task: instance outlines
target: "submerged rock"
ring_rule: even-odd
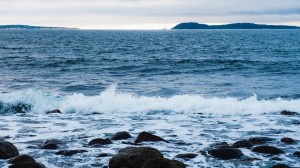
[[[64,151],[59,151],[54,154],[59,155],[70,156],[80,153],[84,153],[89,151],[83,150],[62,150]]]
[[[233,144],[232,147],[239,148],[251,148],[253,145],[250,141],[246,140],[240,140],[242,141],[238,141]]]
[[[287,137],[283,138],[282,137],[281,142],[282,142],[286,144],[290,144],[295,143],[295,140],[291,138],[285,138]]]
[[[46,112],[46,114],[61,114],[62,112],[58,109],[57,109],[50,111]]]
[[[59,147],[55,144],[47,144],[45,145],[44,145],[40,148],[43,149],[56,149]]]
[[[163,155],[156,149],[148,147],[126,147],[128,148],[121,149],[109,162],[109,167],[112,168],[120,168],[124,167],[131,168],[140,168],[146,161],[157,158],[163,158]]]
[[[7,141],[0,141],[0,159],[6,159],[20,155],[19,154],[19,152],[17,148],[11,143]]]
[[[250,138],[249,141],[253,144],[263,144],[268,142],[273,141],[273,139],[268,137],[252,137],[254,138]]]
[[[293,115],[297,115],[299,113],[295,112],[284,110],[285,111],[281,111],[280,114],[283,115],[289,116]]]
[[[166,140],[160,137],[144,131],[140,133],[134,142],[137,143],[139,143],[145,141],[160,141],[167,142]]]
[[[274,165],[270,168],[291,168],[291,167],[284,164],[276,164],[278,165]]]
[[[216,148],[229,147],[229,144],[226,142],[217,142],[212,144],[211,143],[210,148]]]
[[[254,161],[263,160],[259,158],[246,158],[241,160],[244,162],[250,162]]]
[[[293,153],[294,156],[299,157],[300,157],[300,151],[297,151]]]
[[[170,160],[165,158],[154,158],[156,159],[152,159],[144,163],[142,167],[140,168],[185,168],[186,166],[182,163],[178,161],[174,160]]]
[[[199,155],[192,153],[188,153],[184,154],[179,154],[175,156],[177,158],[190,159],[197,157]]]
[[[112,144],[112,141],[110,139],[106,138],[107,139],[98,138],[96,139],[91,140],[88,144],[89,146],[94,145],[103,145]]]
[[[127,139],[132,137],[128,132],[124,131],[120,132],[118,132],[112,136],[111,140],[118,140]]]
[[[252,150],[253,152],[267,154],[271,154],[275,155],[284,153],[281,149],[271,146],[256,146],[258,147],[254,147]]]
[[[42,144],[41,149],[56,149],[60,146],[57,145],[64,144],[66,143],[58,139],[49,139],[47,140]]]
[[[233,148],[219,148],[217,149],[213,149],[208,151],[209,154],[216,158],[223,159],[221,160],[237,159],[242,157],[243,155],[243,154],[240,150]]]

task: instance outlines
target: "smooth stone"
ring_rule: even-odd
[[[282,142],[286,144],[290,144],[295,143],[295,140],[294,139],[285,137],[286,138],[282,138],[281,141]]]
[[[274,165],[270,168],[291,168],[291,167],[284,164],[276,164],[278,165]]]
[[[178,158],[189,159],[192,159],[198,156],[197,154],[191,153],[187,153],[185,154],[179,154],[174,157]]]
[[[129,147],[119,150],[119,151],[116,155],[112,157],[109,162],[109,168],[120,168],[124,167],[131,168],[139,168],[147,161],[156,158],[163,158],[163,155],[156,149],[148,147]]]
[[[233,148],[221,148],[217,149],[213,149],[208,151],[208,153],[214,157],[214,158],[218,158],[224,160],[235,159],[240,158],[244,155],[243,154],[240,150]]]
[[[89,151],[83,150],[62,150],[64,151],[59,151],[54,154],[59,155],[70,156],[80,153],[84,153]]]
[[[41,164],[42,163],[32,162],[23,162],[25,163],[14,164],[9,166],[9,168],[46,168],[45,165]]]
[[[11,143],[7,141],[0,141],[0,159],[7,159],[13,157],[15,157],[19,155],[19,152],[17,148]]]
[[[41,149],[52,149],[53,150],[58,148],[59,147],[55,144],[47,144],[43,146],[42,145]]]
[[[154,158],[156,159],[147,160],[149,161],[145,162],[141,168],[185,168],[186,166],[182,163],[176,160],[171,160],[164,158]]]
[[[26,154],[22,154],[22,155],[17,156],[13,158],[10,160],[9,161],[10,164],[16,164],[28,162],[35,162],[35,159],[30,156]]]
[[[263,144],[268,142],[273,141],[273,139],[268,137],[252,137],[254,138],[250,138],[249,141],[253,144]]]
[[[58,109],[57,109],[50,111],[46,112],[46,114],[61,114],[62,112]]]
[[[132,137],[128,132],[124,131],[120,132],[118,132],[113,135],[111,139],[112,140],[120,140],[127,139]]]
[[[240,140],[242,141],[238,141],[233,144],[232,147],[239,148],[251,148],[253,145],[250,141],[246,140]]]
[[[292,154],[295,156],[300,157],[300,151],[297,151]]]
[[[102,153],[101,153],[96,157],[107,157],[112,156],[112,154]]]
[[[258,147],[254,147],[251,151],[253,152],[267,154],[271,154],[275,155],[284,153],[281,149],[271,146],[256,146]]]
[[[145,141],[160,141],[167,142],[166,140],[160,137],[144,131],[140,133],[134,142],[137,143],[139,143]]]
[[[58,145],[63,144],[65,144],[65,142],[61,140],[57,139],[49,139],[45,141],[44,140],[43,145],[52,144]]]
[[[281,111],[280,114],[283,115],[289,116],[293,115],[297,115],[299,113],[295,112],[284,110],[285,111]]]
[[[89,146],[94,145],[103,145],[112,144],[112,141],[110,139],[106,138],[107,139],[98,138],[96,139],[91,140],[88,144]]]

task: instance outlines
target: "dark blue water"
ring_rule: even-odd
[[[254,92],[260,98],[274,98],[278,97],[291,98],[300,98],[300,31],[296,30],[209,30],[187,31],[100,31],[68,30],[64,31],[38,30],[31,31],[25,30],[0,30],[0,92],[10,92],[34,88],[48,92],[57,92],[61,94],[82,93],[89,95],[97,94],[113,84],[117,85],[118,89],[122,91],[134,92],[140,95],[169,97],[180,94],[197,94],[208,96],[245,98],[251,96]]]

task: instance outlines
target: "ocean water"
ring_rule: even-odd
[[[173,159],[177,153],[197,153],[201,150],[207,150],[212,143],[225,141],[229,143],[252,137],[266,136],[275,139],[270,145],[276,146],[284,150],[285,154],[278,156],[281,160],[273,160],[264,155],[253,153],[247,149],[241,149],[245,156],[263,159],[251,162],[217,160],[200,154],[196,158],[188,160],[177,159],[192,167],[264,167],[268,167],[275,164],[283,163],[296,167],[300,167],[298,158],[291,154],[300,148],[300,138],[299,115],[291,116],[283,116],[279,113],[284,110],[300,112],[300,30],[203,30],[181,31],[111,31],[65,30],[0,30],[0,137],[15,144],[21,152],[29,154],[48,167],[100,167],[107,164],[110,158],[96,158],[97,154],[105,152],[115,154],[117,150],[128,145],[117,142],[102,148],[87,148],[88,141],[94,138],[106,138],[119,131],[128,131],[135,137],[142,131],[149,131],[166,139],[173,143],[146,143],[145,146],[152,146],[162,151],[165,157]],[[90,152],[69,157],[56,156],[54,151],[42,150],[38,147],[48,138],[56,138],[68,142],[59,149],[84,149]],[[289,137],[298,140],[294,145],[285,145],[279,141],[284,137]],[[45,112],[59,108],[64,114],[46,115]],[[8,166],[7,162],[0,160],[0,166]],[[187,145],[175,145],[183,141]]]

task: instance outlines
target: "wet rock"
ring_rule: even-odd
[[[32,162],[23,162],[25,163],[14,164],[9,166],[9,168],[46,168],[45,165],[41,164],[42,163]]]
[[[299,157],[300,157],[300,151],[297,151],[293,153],[294,156]]]
[[[21,104],[14,105],[7,109],[5,109],[14,113],[25,113],[31,110],[31,105],[25,104],[19,103]]]
[[[170,160],[165,158],[154,158],[156,159],[152,159],[144,163],[142,167],[140,168],[185,168],[186,166],[182,163],[178,161],[174,160]]]
[[[120,132],[118,132],[112,136],[111,140],[118,140],[127,139],[132,137],[128,132],[124,131]]]
[[[249,141],[253,144],[263,144],[268,142],[273,141],[273,139],[268,137],[252,137],[254,138],[250,138]]]
[[[13,158],[8,162],[11,164],[18,164],[28,162],[35,162],[34,158],[33,158],[30,156],[26,154],[22,154],[24,155],[20,155]]]
[[[160,141],[167,142],[167,141],[160,137],[144,131],[140,133],[134,142],[137,143],[139,143],[145,141]]]
[[[271,160],[280,161],[282,161],[282,159],[278,157],[274,157],[272,158],[271,159]]]
[[[101,153],[96,157],[107,157],[112,156],[112,154],[102,153]]]
[[[53,150],[58,148],[59,147],[55,144],[45,144],[47,145],[44,145],[40,148],[43,149],[52,149]]]
[[[246,158],[241,160],[244,162],[250,162],[254,161],[263,160],[259,158]]]
[[[64,144],[66,143],[58,139],[47,139],[49,140],[44,141],[43,145],[42,143],[41,149],[56,149],[60,146],[58,145]]]
[[[229,144],[226,142],[216,142],[218,143],[214,143],[210,145],[210,148],[218,148],[225,147],[229,147]]]
[[[127,141],[123,141],[120,143],[124,144],[138,146],[143,146],[140,144]]]
[[[207,156],[207,152],[203,150],[201,150],[198,152],[202,155]]]
[[[62,112],[58,109],[57,109],[50,111],[46,112],[46,114],[61,114]]]
[[[19,152],[17,148],[11,143],[7,141],[0,141],[0,159],[6,159],[20,155],[19,154]]]
[[[291,168],[291,167],[284,164],[276,164],[278,165],[274,165],[270,168]]]
[[[84,153],[89,151],[83,150],[62,150],[64,151],[59,151],[54,154],[59,155],[70,156],[80,153]]]
[[[232,147],[239,148],[251,148],[253,145],[250,141],[246,140],[240,140],[242,141],[238,141],[233,144]]]
[[[293,115],[297,115],[299,113],[295,112],[284,110],[285,111],[281,111],[280,114],[283,115],[289,116]]]
[[[187,153],[185,154],[179,154],[174,157],[178,158],[189,159],[192,159],[198,156],[197,154],[191,153]]]
[[[88,144],[89,146],[94,145],[103,145],[112,144],[112,141],[110,139],[106,138],[107,139],[98,138],[96,139],[91,140]]]
[[[163,155],[156,149],[148,147],[128,147],[123,149],[122,149],[114,156],[112,158],[109,162],[109,167],[112,168],[119,168],[123,167],[134,168],[139,168],[147,161],[156,158],[163,158]]]
[[[244,155],[243,154],[240,150],[233,148],[220,148],[216,149],[213,149],[208,151],[208,153],[214,157],[214,158],[218,158],[224,160],[235,159],[240,158]]]
[[[281,149],[271,146],[256,146],[258,147],[254,147],[252,150],[253,152],[267,154],[271,154],[275,155],[279,154],[284,153]]]
[[[281,142],[282,142],[286,144],[290,144],[295,143],[295,140],[291,138],[285,138],[287,137],[283,138],[282,137]]]

